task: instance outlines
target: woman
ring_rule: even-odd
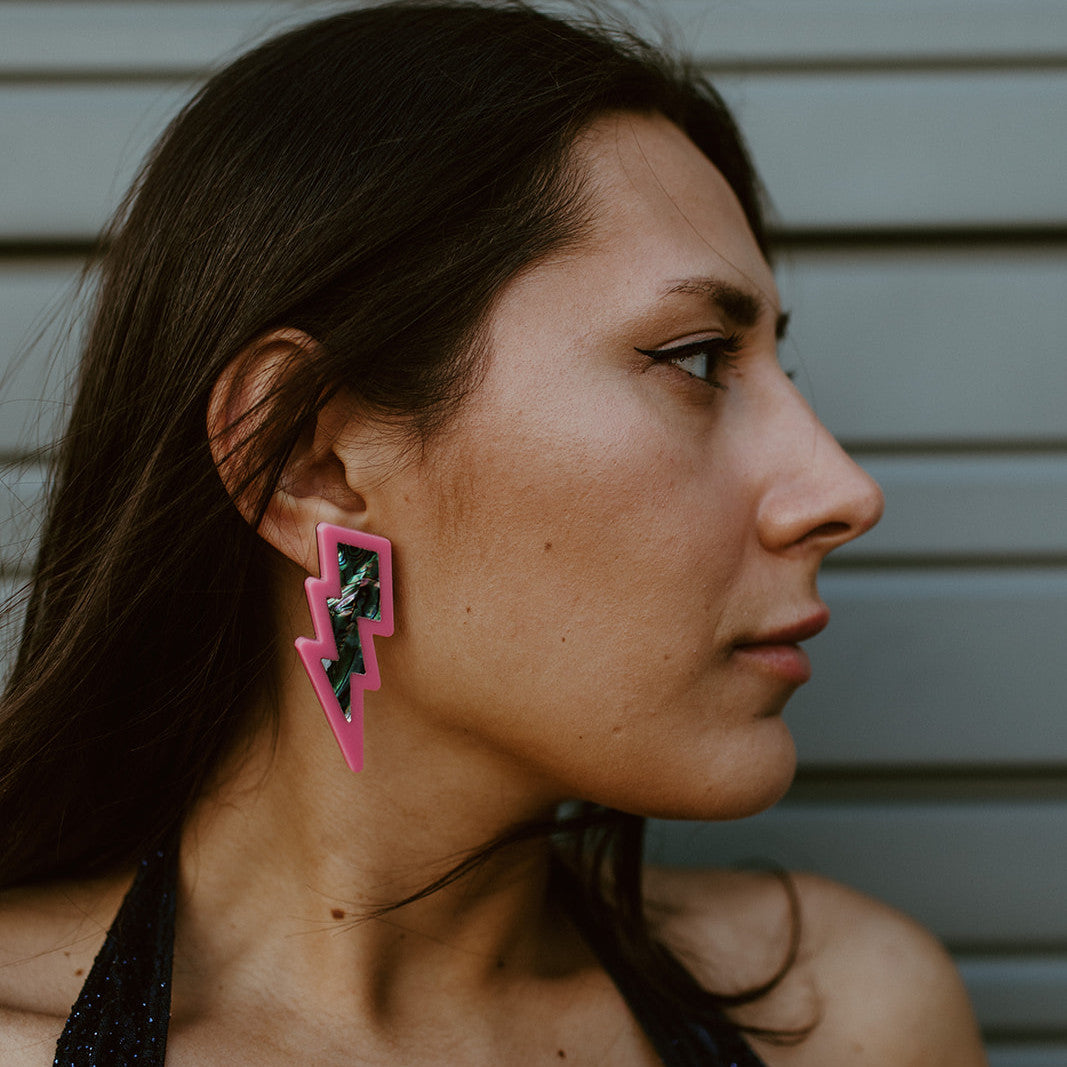
[[[789,786],[795,753],[779,712],[809,671],[799,643],[828,622],[814,582],[821,558],[877,521],[881,494],[818,424],[777,363],[774,344],[785,322],[769,267],[755,178],[731,119],[712,90],[644,47],[508,5],[402,3],[334,17],[272,41],[216,76],[166,134],[111,235],[70,427],[62,446],[22,644],[5,699],[0,802],[0,1049],[4,1063],[191,1063],[981,1064],[970,1008],[943,951],[923,932],[881,906],[814,877],[640,871],[641,818],[735,818],[766,808]]]

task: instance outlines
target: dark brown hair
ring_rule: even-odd
[[[361,9],[303,26],[256,49],[213,77],[167,129],[105,239],[95,308],[67,432],[57,448],[47,515],[17,659],[4,696],[0,729],[0,885],[109,871],[130,863],[174,833],[221,759],[257,724],[248,721],[274,660],[266,550],[221,485],[206,438],[205,417],[211,389],[236,356],[273,328],[296,327],[318,341],[316,355],[282,377],[244,445],[248,484],[261,490],[261,509],[301,432],[330,397],[343,388],[371,415],[402,422],[415,440],[431,437],[477,379],[479,327],[500,287],[531,263],[581,236],[588,218],[568,153],[579,132],[599,115],[616,110],[661,113],[678,124],[721,171],[739,199],[760,248],[767,251],[756,180],[734,122],[711,86],[634,38],[551,18],[519,3],[416,2]],[[641,819],[588,807],[572,825],[588,897],[636,961],[667,981],[663,994],[698,1008],[714,1003],[650,937],[640,903]],[[567,825],[519,830],[518,837]]]

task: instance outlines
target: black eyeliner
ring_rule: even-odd
[[[714,388],[725,391],[727,387],[715,377],[715,373],[724,365],[733,366],[733,357],[741,347],[743,340],[740,334],[732,334],[725,337],[715,337],[664,348],[647,350],[634,346],[635,351],[657,362],[667,363],[702,354],[708,357],[709,364],[706,370],[706,376],[701,376],[685,371],[691,377],[704,382]]]

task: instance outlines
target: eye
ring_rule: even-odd
[[[734,357],[740,349],[742,340],[739,334],[733,334],[723,337],[714,337],[665,348],[648,350],[635,348],[637,352],[657,362],[673,364],[693,377],[704,381],[714,388],[726,391],[726,386],[716,377],[723,368],[734,366]]]

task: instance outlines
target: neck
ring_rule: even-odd
[[[280,688],[278,733],[264,728],[240,760],[233,759],[195,809],[184,834],[175,989],[180,992],[181,967],[197,963],[197,989],[270,989],[272,997],[333,1003],[343,990],[347,1004],[362,1003],[365,1013],[387,1013],[447,990],[450,997],[473,995],[507,977],[556,971],[573,945],[546,898],[550,850],[545,837],[499,849],[473,872],[415,902],[383,914],[382,909],[416,895],[474,853],[523,822],[551,819],[555,802],[543,791],[518,787],[518,776],[501,772],[487,755],[481,758],[428,736],[416,736],[400,711],[367,701],[368,722],[388,721],[390,730],[369,737],[367,768],[356,775],[347,769],[299,667],[290,664]],[[204,982],[205,967],[218,981]]]

